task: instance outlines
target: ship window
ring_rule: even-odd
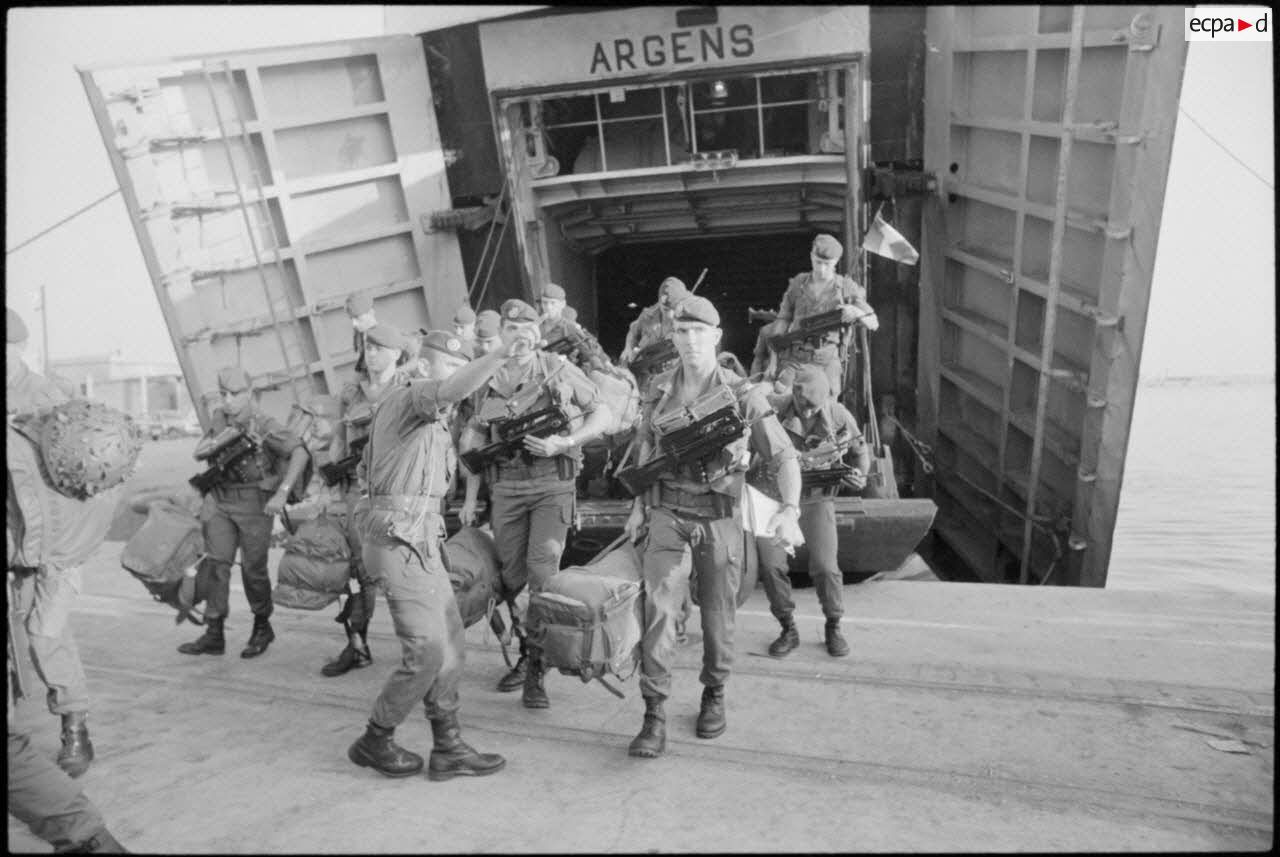
[[[843,149],[843,68],[717,76],[662,84],[618,87],[520,101],[519,119],[526,137],[531,172],[535,178],[690,165],[715,154],[740,160],[841,153]]]

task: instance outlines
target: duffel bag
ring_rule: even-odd
[[[487,616],[497,616],[493,608],[502,601],[499,557],[493,537],[489,532],[475,527],[463,527],[443,543],[444,562],[465,627],[470,627]],[[501,637],[503,630],[495,626],[495,630]]]
[[[624,679],[631,675],[639,664],[642,629],[641,586],[638,581],[603,576],[582,568],[569,568],[552,575],[542,591],[531,595],[527,611],[530,642],[539,648],[544,664],[565,674],[578,675],[585,683],[595,678],[618,697],[623,695],[602,679],[610,673]]]
[[[201,561],[205,551],[201,525],[195,514],[170,498],[149,503],[146,519],[124,546],[120,558],[121,566],[142,583],[155,600],[168,604],[178,610],[177,623],[186,619],[202,625],[202,617],[193,610],[207,595],[209,576]]]
[[[277,583],[273,593],[273,602],[288,609],[319,610],[333,603],[346,589],[351,572],[351,551],[342,522],[326,514],[321,514],[314,518],[302,522],[294,533],[283,540],[284,552],[277,570]]]

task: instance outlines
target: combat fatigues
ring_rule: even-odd
[[[786,325],[785,333],[798,328],[800,320],[813,315],[833,310],[845,304],[856,305],[861,312],[869,314],[873,311],[866,301],[866,290],[850,278],[842,275],[834,275],[831,281],[820,286],[814,286],[812,272],[804,272],[791,279],[781,301],[777,319]],[[817,340],[797,343],[778,356],[777,374],[809,364],[821,367],[827,374],[832,391],[839,392],[843,387],[843,369],[840,352],[842,332],[830,331]]]
[[[442,558],[444,523],[441,507],[455,459],[445,411],[438,402],[439,381],[417,380],[410,383],[399,380],[383,395],[376,410],[364,456],[369,493],[367,510],[360,520],[363,563],[368,580],[383,590],[402,649],[402,664],[389,678],[374,705],[371,720],[383,728],[399,726],[421,700],[425,703],[428,718],[458,710],[458,686],[463,660],[463,625]]]
[[[801,492],[799,526],[804,536],[809,558],[808,570],[827,621],[838,621],[843,615],[843,578],[837,562],[838,548],[834,490],[810,488]],[[789,395],[778,401],[777,417],[801,451],[830,443],[838,444],[856,457],[866,449],[863,437],[854,418],[843,405],[829,399],[807,419],[797,412]],[[788,572],[787,554],[768,537],[756,537],[760,577],[767,594],[772,614],[785,626],[790,624],[795,607]],[[748,477],[750,484],[775,500],[781,501],[773,475],[766,466],[756,466]],[[802,456],[802,471],[811,467],[831,467],[845,456],[834,454],[826,460],[806,462]]]
[[[700,608],[704,651],[700,680],[708,689],[726,684],[732,664],[736,601],[743,570],[744,537],[739,508],[742,483],[751,452],[768,462],[795,455],[794,448],[775,419],[763,392],[728,370],[718,366],[706,394],[723,385],[733,393],[742,420],[752,427],[746,437],[727,446],[701,468],[682,466],[679,472],[662,476],[645,500],[650,509],[642,572],[645,591],[640,691],[647,698],[665,699],[669,695],[676,642],[675,620],[692,585]],[[681,366],[656,379],[645,403],[639,431],[641,443],[648,443],[655,457],[661,450],[653,428],[653,420],[680,408],[684,371]]]
[[[582,452],[576,447],[567,454],[546,459],[520,451],[490,466],[485,476],[490,487],[492,528],[502,565],[502,579],[509,602],[528,584],[531,592],[537,592],[558,569],[568,529],[573,523],[575,507],[575,480]],[[509,414],[508,400],[517,397],[523,399],[533,390],[542,389],[522,413],[535,411],[554,405],[563,408],[571,418],[588,415],[596,409],[597,388],[584,374],[562,357],[539,352],[527,365],[506,362],[483,388],[469,399],[464,410],[470,428],[490,441],[498,440],[498,422],[520,414]]]
[[[85,675],[71,629],[70,613],[81,587],[81,563],[105,540],[121,489],[111,489],[85,501],[64,496],[46,483],[37,444],[11,425],[7,427],[6,453],[7,485],[8,567],[16,572],[18,614],[23,616],[33,667],[47,688],[46,702],[50,712],[61,717],[63,747],[58,759],[64,770],[76,777],[85,771],[94,756],[85,721],[89,704]],[[8,414],[17,417],[66,402],[69,398],[51,382],[19,363],[6,386]]]
[[[264,507],[280,483],[293,450],[301,446],[301,440],[277,420],[250,404],[240,416],[233,417],[220,407],[212,410],[209,437],[215,436],[231,424],[259,440],[259,451],[242,458],[233,469],[233,480],[217,485],[205,496],[200,514],[208,557],[206,561],[211,583],[205,613],[206,619],[225,619],[229,611],[230,573],[238,547],[241,552],[241,580],[254,620],[265,621],[272,614],[271,585],[268,573],[268,553],[274,518],[264,512]]]

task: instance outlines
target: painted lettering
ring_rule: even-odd
[[[754,52],[753,29],[749,24],[740,24],[730,28],[729,35],[732,46],[731,52],[734,57],[742,58],[751,56]]]
[[[710,60],[712,50],[718,59],[724,60],[723,30],[717,26],[712,32],[706,29],[700,29],[701,54],[704,61]],[[711,33],[714,32],[714,39]]]
[[[633,70],[637,68],[632,58],[634,51],[634,44],[628,39],[619,39],[615,41],[615,52],[616,66],[618,71],[622,71],[624,62]]]
[[[671,54],[673,62],[679,64],[686,64],[694,61],[694,57],[686,53],[689,47],[688,41],[692,34],[690,31],[679,31],[671,33]]]
[[[664,41],[663,37],[655,35],[644,36],[642,43],[645,63],[650,66],[658,66],[664,64],[666,60],[666,53],[663,51]],[[651,53],[651,46],[655,48]]]
[[[596,74],[599,66],[603,66],[603,71],[607,73],[611,71],[608,61],[601,43],[597,42],[594,49],[592,61],[589,74]]]

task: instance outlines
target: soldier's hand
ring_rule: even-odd
[[[264,506],[264,514],[271,516],[280,514],[283,510],[287,500],[287,493],[282,491],[277,491]]]
[[[646,518],[645,510],[641,507],[633,507],[632,511],[624,525],[624,532],[632,543],[638,541],[645,528]]]
[[[465,527],[472,527],[478,525],[478,520],[477,503],[473,500],[465,500],[459,515],[460,523]]]
[[[865,487],[867,480],[866,475],[859,468],[854,468],[847,478],[847,480],[851,487],[860,491]]]
[[[619,363],[626,366],[634,358],[635,350],[631,348],[625,348],[621,353],[619,357]]]
[[[554,435],[544,438],[539,438],[530,436],[524,437],[524,445],[527,450],[537,456],[544,457],[552,457],[566,453],[571,447],[571,443],[567,437],[560,435]]]

